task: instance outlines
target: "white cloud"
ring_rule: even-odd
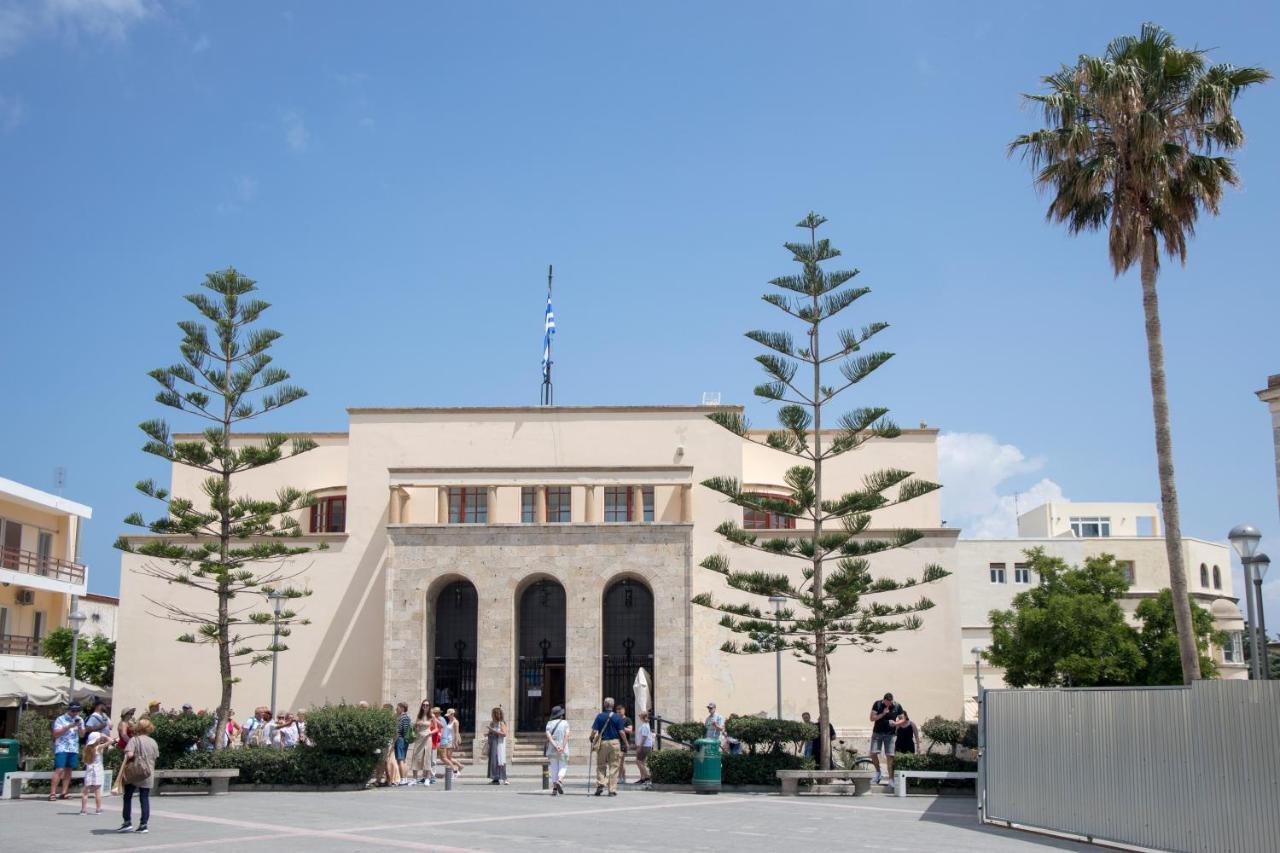
[[[19,126],[25,118],[25,105],[21,97],[15,96],[6,96],[0,93],[0,132],[10,132]]]
[[[1008,484],[1009,480],[1038,472],[1044,467],[1044,459],[1037,457],[1029,458],[1015,445],[1001,443],[991,435],[979,433],[945,433],[940,435],[938,445],[943,514],[949,527],[960,527],[964,538],[1008,538],[1016,536],[1016,514],[1048,501],[1065,499],[1060,486],[1050,478],[1042,478],[1031,486],[1015,490]]]
[[[242,208],[250,204],[256,199],[258,191],[258,182],[256,178],[246,175],[240,175],[233,179],[231,187],[231,198],[220,202],[216,207],[217,212],[221,214],[227,214],[239,212]]]
[[[292,111],[285,114],[282,119],[285,130],[285,137],[290,149],[296,152],[304,151],[308,145],[310,136],[301,113]]]
[[[58,32],[73,41],[81,37],[123,41],[132,27],[156,13],[159,6],[152,0],[30,0],[0,0],[0,57],[18,51],[30,38]]]
[[[207,35],[202,34],[196,39],[191,48],[192,54],[199,54],[208,50],[211,45],[211,42]]]

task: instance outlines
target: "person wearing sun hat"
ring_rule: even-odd
[[[552,784],[552,796],[564,794],[563,780],[567,772],[569,756],[569,743],[568,738],[569,726],[565,718],[564,707],[557,705],[551,709],[549,722],[546,724],[544,753],[549,760],[549,773]]]

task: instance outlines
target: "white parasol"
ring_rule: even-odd
[[[633,682],[634,708],[634,714],[638,717],[641,713],[649,713],[651,698],[649,677],[645,669],[640,667]]]

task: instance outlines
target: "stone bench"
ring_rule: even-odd
[[[20,799],[24,781],[52,781],[53,771],[17,771],[7,773],[4,778],[4,786],[3,797],[9,799]],[[102,792],[104,796],[109,795],[114,773],[108,768],[105,772]],[[83,780],[85,770],[74,770],[71,775],[72,780]]]
[[[978,773],[969,771],[933,771],[911,770],[895,770],[894,783],[896,796],[900,798],[906,798],[907,778],[942,780],[976,780]]]
[[[774,773],[780,781],[783,795],[798,795],[800,781],[847,780],[853,784],[855,796],[869,792],[874,773],[870,771],[844,770],[779,770]]]
[[[213,795],[229,793],[230,780],[238,777],[241,771],[237,768],[210,768],[208,769],[176,769],[154,770],[153,775],[153,781],[152,794],[158,796],[162,782],[168,780],[189,779],[208,780],[210,784],[209,793]]]

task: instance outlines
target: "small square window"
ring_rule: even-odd
[[[448,491],[449,507],[449,523],[487,523],[487,505],[488,489],[484,487],[450,487]]]
[[[989,565],[990,582],[1003,584],[1007,582],[1006,575],[1006,564],[1002,563],[993,563]]]
[[[1024,563],[1014,563],[1014,582],[1018,584],[1029,584],[1029,571],[1028,564]]]

